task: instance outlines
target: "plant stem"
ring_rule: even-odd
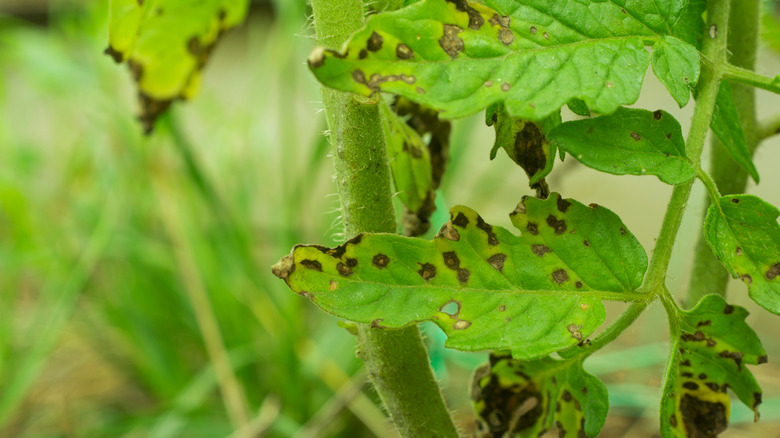
[[[708,3],[707,18],[708,35],[703,44],[703,55],[712,62],[704,65],[696,90],[696,104],[692,121],[686,144],[686,153],[695,166],[699,164],[709,127],[709,123],[712,118],[722,75],[721,69],[725,61],[730,8],[730,0],[713,0]],[[664,282],[676,238],[691,190],[694,180],[674,188],[652,256],[645,282],[644,288],[656,291],[665,290]]]
[[[728,45],[729,61],[740,69],[728,65],[724,66],[724,78],[734,77],[734,72],[744,72],[755,67],[760,0],[740,0],[733,2],[729,20]],[[713,254],[701,232],[695,251],[694,262],[686,300],[692,307],[706,294],[713,293],[724,296],[729,277],[727,272]],[[711,194],[719,191],[724,194],[744,193],[748,178],[748,173],[732,157],[718,139],[713,137],[710,171],[716,189],[708,188]],[[750,154],[754,152],[759,140],[756,130],[755,92],[753,87],[733,82],[731,89]],[[706,202],[704,208],[705,215],[710,203]]]
[[[323,99],[330,132],[345,232],[349,236],[362,232],[381,232],[394,233],[396,229],[387,159],[378,105],[359,101],[351,95],[323,87]],[[457,433],[431,369],[429,359],[417,326],[396,330],[379,329],[361,323],[358,327],[358,341],[359,355],[364,361],[368,375],[380,396],[393,422],[403,436],[458,437]],[[337,48],[346,41],[350,34],[363,25],[363,5],[361,0],[313,0],[312,4],[318,43],[323,46]]]
[[[777,93],[780,93],[780,76],[772,78],[758,74],[753,71],[738,65],[726,65],[724,69],[724,79],[728,79],[762,89]],[[758,23],[755,23],[754,31],[757,31]],[[753,3],[753,0],[746,0],[745,3]],[[735,7],[739,2],[735,2]],[[755,54],[755,46],[753,51]]]
[[[780,134],[780,114],[775,114],[767,119],[760,122],[757,130],[758,134],[757,142],[759,143],[775,135]]]

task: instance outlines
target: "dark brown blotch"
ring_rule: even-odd
[[[462,30],[460,27],[448,24],[443,24],[443,35],[439,42],[440,47],[453,59],[457,57],[460,52],[464,50],[464,42],[458,35]]]
[[[564,390],[562,394],[562,399],[566,402],[570,402],[572,399],[573,398],[571,393],[567,390]]]
[[[457,272],[457,276],[458,280],[461,284],[467,284],[470,276],[470,271],[466,269],[462,268],[459,268]]]
[[[458,257],[454,251],[450,251],[442,254],[445,265],[450,269],[455,270],[459,269],[460,262]]]
[[[734,360],[738,368],[738,370],[741,370],[741,366],[743,357],[743,354],[740,352],[730,352],[726,350],[722,350],[718,355],[720,357]]]
[[[461,212],[459,212],[456,217],[452,220],[452,224],[461,228],[465,228],[468,226],[469,222],[468,218]]]
[[[341,276],[345,276],[346,277],[352,275],[353,273],[352,269],[345,264],[341,262],[340,261],[337,265],[337,270]]]
[[[380,269],[383,269],[387,267],[390,261],[389,257],[386,255],[379,253],[374,256],[372,260],[373,265]]]
[[[476,226],[487,234],[488,238],[488,244],[493,247],[499,243],[497,238],[495,234],[492,230],[492,226],[484,221],[481,216],[477,216],[477,222]]]
[[[358,83],[363,84],[367,84],[367,80],[363,71],[359,69],[357,69],[352,72],[353,81],[354,80]]]
[[[693,378],[693,373],[689,372],[682,372],[680,375],[685,378]]]
[[[399,59],[406,60],[413,58],[414,54],[411,48],[410,48],[406,45],[402,43],[399,43],[396,48],[396,55]]]
[[[508,46],[509,45],[513,43],[514,39],[514,33],[510,30],[506,28],[501,28],[498,32],[498,38],[501,43]]]
[[[733,198],[732,197],[731,202],[735,204],[739,204],[740,202],[741,201],[737,198]]]
[[[676,415],[672,414],[669,419],[669,422],[672,427],[676,427],[677,425],[677,419]]]
[[[358,260],[354,258],[347,258],[346,261],[347,266],[351,268],[353,268],[357,266],[358,264]]]
[[[689,394],[685,394],[680,403],[680,410],[682,415],[684,426],[689,436],[696,437],[713,437],[725,430],[728,424],[728,420],[725,406],[721,403],[704,401]]]
[[[662,117],[662,111],[660,110],[656,110],[653,114],[653,118],[656,120],[660,120]]]
[[[720,388],[721,387],[717,384],[713,382],[705,382],[705,386],[706,386],[713,392],[719,392]]]
[[[723,313],[729,315],[727,314],[732,314],[735,309],[734,310],[734,306],[730,305],[726,305],[726,306],[724,309]]]
[[[682,384],[682,386],[686,389],[691,390],[693,391],[698,389],[699,387],[700,386],[696,383],[691,381],[688,381]]]
[[[621,235],[625,236],[627,233],[626,229],[624,227],[620,227],[619,231]]]
[[[583,240],[583,245],[587,247],[590,247],[590,244],[588,240]]]
[[[707,326],[711,325],[711,320],[705,320],[697,323],[697,327]]]
[[[300,262],[301,265],[308,269],[314,270],[317,271],[322,272],[322,266],[320,262],[315,260],[305,259]]]
[[[488,263],[500,272],[502,272],[504,265],[505,261],[507,257],[505,254],[499,253],[488,258]]]
[[[580,281],[576,281],[575,284],[576,288],[578,288],[578,289],[583,287],[583,283]]]
[[[380,325],[380,322],[384,320],[382,319],[376,319],[372,321],[371,326],[372,328],[383,329],[387,327]]]
[[[366,48],[370,51],[375,52],[381,50],[383,43],[383,39],[381,35],[374,31],[368,39],[366,43]]]
[[[556,202],[558,210],[562,213],[566,213],[566,212],[571,205],[571,202],[568,201],[562,198],[559,194]]]
[[[686,359],[680,363],[680,366],[684,366],[689,367],[691,366],[691,364],[690,360]]]
[[[560,285],[564,283],[569,280],[569,277],[567,273],[564,269],[555,270],[552,274],[553,281]]]
[[[759,405],[762,403],[762,393],[760,392],[756,392],[753,394],[754,398],[754,402],[753,407],[754,409]]]
[[[361,49],[358,55],[358,57],[361,61],[362,60],[368,57],[368,53],[365,49]]]
[[[526,229],[533,235],[538,235],[538,226],[537,224],[532,222],[528,222]]]
[[[555,235],[561,235],[565,233],[567,229],[566,223],[563,219],[559,220],[552,214],[547,217],[546,221],[549,226],[554,229]]]
[[[550,248],[545,245],[533,245],[532,248],[533,253],[540,257],[542,257],[547,253],[553,252]]]
[[[764,355],[757,358],[757,364],[763,364],[768,362],[768,356],[766,355]]]
[[[422,264],[418,263],[421,267],[418,273],[426,282],[435,277],[436,275],[436,267],[430,263],[426,263]]]
[[[780,276],[780,263],[778,263],[774,265],[766,272],[766,277],[768,280],[772,280],[779,276]]]
[[[636,132],[631,132],[630,136],[636,141],[640,141],[642,139],[641,135]]]

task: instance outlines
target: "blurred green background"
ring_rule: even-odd
[[[177,105],[152,137],[144,137],[136,120],[137,104],[129,71],[102,54],[107,42],[107,2],[96,0],[0,0],[0,437],[395,437],[365,379],[350,334],[273,276],[268,268],[298,242],[331,245],[343,240],[318,86],[304,64],[313,44],[310,13],[304,0],[255,1],[245,25],[226,34],[206,67],[201,94],[192,102]],[[602,436],[657,436],[656,414],[666,347],[666,317],[656,305],[615,343],[590,359],[585,366],[608,382],[612,409]],[[525,174],[503,155],[488,162],[493,136],[479,115],[454,123],[452,158],[443,183],[434,229],[445,220],[448,205],[468,204],[496,225],[510,226],[507,214],[528,190]],[[597,202],[617,211],[649,251],[659,227],[670,189],[651,177],[618,177],[596,173],[568,159],[548,178],[552,189],[586,203]],[[773,359],[780,357],[780,320],[749,302],[741,283],[730,286],[730,300],[751,310],[750,319],[769,352],[770,363],[753,369],[765,390],[762,423],[752,424],[752,412],[734,403],[732,428],[721,436],[780,437],[780,369]],[[439,330],[425,326],[432,362],[460,427],[466,432],[474,428],[467,392],[471,370],[486,359],[486,353],[468,354],[444,350]],[[698,186],[676,250],[669,284],[683,297],[705,191]],[[749,190],[780,206],[780,141],[776,138],[763,144],[755,159],[763,182]],[[668,109],[686,125],[693,107],[679,108],[650,74],[639,107]],[[759,72],[780,73],[779,53],[763,48]],[[780,98],[759,92],[759,114],[780,113]],[[610,318],[616,317],[622,305],[610,305]]]

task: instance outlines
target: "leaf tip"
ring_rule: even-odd
[[[309,68],[313,70],[324,66],[326,49],[321,46],[316,46],[312,51],[307,60]]]
[[[278,278],[285,280],[293,273],[295,269],[294,258],[292,254],[285,256],[278,262],[271,267],[272,273]]]

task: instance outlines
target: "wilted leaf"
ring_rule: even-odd
[[[710,206],[705,221],[705,238],[717,257],[734,278],[738,278],[747,284],[750,297],[757,303],[772,313],[780,314],[780,225],[777,221],[780,211],[775,207],[752,195],[723,196]]]
[[[700,60],[699,53],[696,48],[673,37],[665,36],[653,46],[651,62],[654,73],[665,86],[677,103],[682,107],[688,103],[692,89],[691,85],[698,81],[700,70]]]
[[[661,408],[661,430],[664,437],[712,437],[726,429],[730,415],[730,400],[726,388],[731,388],[742,402],[757,413],[758,406],[761,402],[761,389],[746,364],[759,364],[767,361],[766,354],[756,334],[745,321],[748,312],[744,308],[728,305],[719,295],[706,295],[693,310],[680,312],[680,332],[675,344],[670,371],[666,378]]]
[[[576,438],[586,435],[592,437],[597,436],[606,418],[609,403],[607,389],[600,380],[583,369],[581,360],[562,361],[548,357],[531,361],[519,361],[504,353],[491,353],[489,362],[476,370],[472,385],[471,396],[482,429],[489,433],[482,436],[503,437],[526,436],[532,437],[541,436],[554,425],[558,428],[558,436]]]
[[[717,96],[715,110],[712,118],[710,122],[710,126],[713,132],[735,160],[739,164],[747,171],[757,183],[759,180],[759,176],[752,160],[738,114],[729,85],[728,81],[722,81]]]
[[[611,115],[568,122],[561,125],[550,133],[549,138],[561,148],[588,166],[601,171],[615,174],[656,175],[660,180],[669,184],[678,184],[691,180],[697,173],[685,154],[685,142],[682,135],[680,124],[667,112],[660,110],[653,112],[645,110],[622,108]]]
[[[109,22],[109,46],[106,53],[112,56],[116,62],[127,62],[137,82],[142,109],[141,119],[148,133],[156,117],[167,109],[173,100],[190,98],[197,92],[200,72],[221,33],[244,20],[249,0],[207,0],[194,2],[189,0],[111,0]]]
[[[625,293],[634,291],[640,286],[647,264],[646,254],[636,239],[613,212],[593,204],[589,207],[553,194],[546,200],[525,198],[511,216],[513,223],[523,233],[519,237],[502,228],[489,225],[475,212],[465,207],[453,207],[450,220],[432,242],[386,234],[363,234],[334,249],[317,246],[297,246],[274,267],[274,273],[285,281],[292,290],[309,298],[323,310],[346,319],[382,327],[399,327],[431,319],[448,335],[447,347],[464,350],[510,349],[516,358],[539,357],[581,342],[603,322],[605,314],[602,299],[622,299]]]

